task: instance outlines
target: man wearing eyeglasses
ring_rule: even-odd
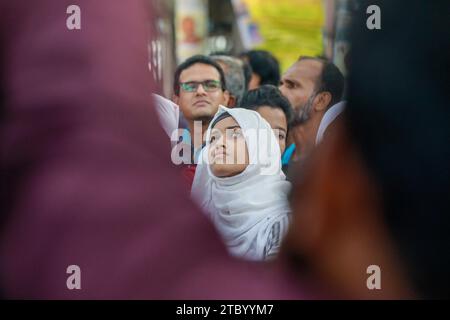
[[[225,75],[220,65],[210,58],[202,55],[197,55],[188,59],[178,66],[175,72],[174,79],[174,102],[178,104],[185,120],[186,120],[189,134],[183,134],[182,143],[189,144],[191,149],[190,158],[184,171],[184,175],[191,185],[195,172],[196,159],[204,143],[204,135],[210,122],[218,110],[219,105],[228,105],[229,99],[229,93],[226,88]]]

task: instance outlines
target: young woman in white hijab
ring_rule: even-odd
[[[221,106],[218,112],[210,124],[206,136],[207,146],[203,149],[197,168],[192,188],[192,196],[200,205],[209,216],[224,240],[231,254],[251,260],[265,260],[272,257],[278,252],[281,241],[288,228],[290,211],[287,199],[287,195],[290,189],[290,183],[286,180],[281,168],[280,151],[276,137],[269,124],[255,111],[239,108],[229,109]]]

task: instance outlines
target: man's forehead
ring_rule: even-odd
[[[217,69],[213,66],[206,64],[200,63],[196,63],[181,72],[180,77],[180,82],[189,81],[193,81],[214,80],[220,80],[220,74]]]
[[[289,68],[283,76],[283,78],[286,78],[294,80],[307,79],[314,80],[319,77],[323,67],[323,63],[320,61],[312,59],[305,59],[296,62]]]

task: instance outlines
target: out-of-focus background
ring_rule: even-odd
[[[268,49],[280,62],[282,73],[301,55],[324,56],[331,60],[346,74],[345,59],[349,49],[349,31],[352,14],[358,5],[358,0],[156,0],[151,2],[158,13],[154,23],[159,33],[158,39],[151,42],[151,63],[154,76],[162,86],[162,93],[167,96],[171,96],[171,76],[177,64],[195,54],[209,54],[215,52],[227,53],[235,55],[250,49]]]

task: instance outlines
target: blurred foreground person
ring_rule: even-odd
[[[364,29],[367,17],[365,10],[372,2],[361,3],[361,10],[354,22],[354,37],[352,45],[348,105],[341,120],[324,140],[308,163],[303,176],[298,179],[292,196],[293,222],[285,249],[298,264],[300,269],[328,287],[328,292],[336,292],[347,298],[450,298],[450,114],[448,89],[450,64],[450,42],[441,39],[450,39],[447,23],[448,1],[409,1],[402,4],[396,1],[377,1],[382,13],[382,30]],[[368,271],[370,266],[380,267],[380,289],[371,289]],[[407,7],[408,19],[398,20]],[[415,39],[412,50],[410,39]]]
[[[192,203],[184,189],[176,170],[170,165],[169,146],[152,104],[152,79],[148,71],[149,9],[145,1],[77,0],[82,13],[81,30],[67,30],[66,25],[68,1],[44,0],[37,2],[0,0],[0,10],[2,59],[0,69],[2,81],[1,128],[1,173],[0,291],[3,298],[66,299],[266,299],[307,297],[291,271],[282,263],[270,266],[252,264],[232,259],[211,224]],[[72,266],[78,266],[80,271],[80,289],[71,287]],[[217,79],[185,78],[181,81],[200,81]]]

